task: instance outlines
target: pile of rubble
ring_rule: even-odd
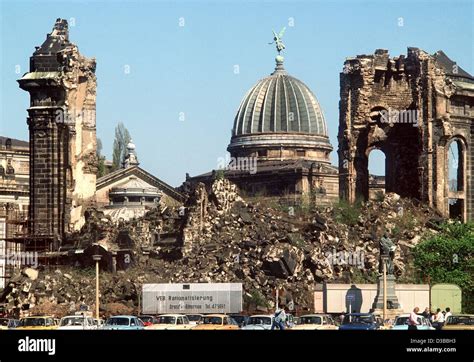
[[[271,308],[275,288],[285,289],[287,300],[292,300],[297,306],[312,307],[314,284],[324,282],[375,282],[378,271],[379,239],[385,232],[397,246],[394,259],[395,273],[399,279],[409,280],[410,272],[406,267],[410,258],[410,249],[420,241],[423,234],[435,231],[442,220],[433,210],[389,193],[381,201],[371,201],[359,206],[342,204],[321,209],[302,210],[265,204],[264,199],[259,202],[244,200],[239,196],[236,187],[227,180],[223,179],[215,182],[208,191],[202,183],[195,188],[184,209],[178,210],[153,210],[142,218],[124,223],[117,228],[99,214],[90,214],[82,233],[75,241],[83,246],[93,240],[107,240],[111,245],[121,230],[127,230],[137,256],[146,248],[150,255],[145,264],[139,257],[129,269],[115,273],[103,272],[101,279],[101,304],[121,303],[131,308],[137,308],[142,283],[165,282],[243,282],[247,302],[251,303],[257,296]],[[95,293],[94,272],[71,267],[67,270],[41,271],[39,277],[29,269],[11,280],[3,298],[11,306],[35,305],[42,298],[75,308],[79,302],[92,305]],[[176,250],[171,258],[162,256],[163,246],[155,243],[150,234],[163,231],[178,235],[176,242],[168,247]]]

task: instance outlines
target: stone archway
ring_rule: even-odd
[[[397,117],[388,120],[385,116],[389,111],[382,107],[373,107],[370,113],[370,120],[365,128],[353,133],[356,149],[354,161],[355,187],[355,198],[362,198],[366,200],[369,198],[369,188],[368,155],[374,149],[380,149],[386,156],[385,169],[385,188],[387,192],[394,192],[403,197],[407,197],[421,199],[421,178],[419,162],[422,147],[419,129],[416,122],[403,122]]]

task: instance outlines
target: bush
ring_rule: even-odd
[[[344,200],[340,200],[334,209],[335,213],[335,219],[337,222],[352,226],[353,225],[357,224],[361,211],[362,202],[359,200],[352,204]]]
[[[431,283],[449,283],[458,285],[462,290],[462,297],[463,311],[466,313],[474,313],[474,281],[472,276],[474,269],[474,222],[464,224],[457,222],[452,224],[446,223],[441,226],[441,231],[437,235],[425,237],[413,250],[416,270],[421,275],[430,277]]]
[[[250,296],[246,296],[246,302],[251,305],[253,305],[256,307],[264,307],[268,308],[269,304],[265,297],[259,290],[255,289],[250,292]]]

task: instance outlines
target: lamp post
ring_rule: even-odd
[[[96,307],[96,319],[99,320],[99,263],[101,259],[101,255],[97,254],[96,254],[92,256],[96,264],[96,303],[95,301]]]
[[[384,324],[387,316],[387,282],[386,278],[387,272],[387,264],[388,256],[384,255],[383,254],[381,259],[383,264],[383,316]]]

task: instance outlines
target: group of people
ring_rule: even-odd
[[[421,312],[422,316],[430,320],[431,324],[437,329],[441,329],[448,317],[452,315],[451,311],[448,306],[444,312],[439,308],[437,308],[436,312],[432,312],[427,306],[422,314]],[[416,306],[410,315],[408,323],[409,325],[409,329],[417,329],[417,325],[419,325],[419,320],[418,322],[417,316],[419,312],[419,308]]]

